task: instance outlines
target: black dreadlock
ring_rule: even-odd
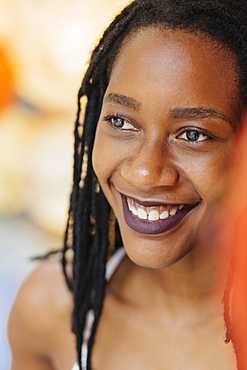
[[[67,282],[74,295],[73,330],[77,338],[78,362],[81,370],[81,356],[82,336],[88,311],[92,309],[94,313],[94,321],[88,345],[87,369],[91,368],[91,354],[95,333],[102,309],[105,289],[105,267],[107,258],[108,242],[108,222],[110,211],[110,207],[98,185],[96,177],[92,167],[92,152],[96,128],[100,113],[103,97],[108,84],[113,64],[120,50],[124,40],[139,29],[145,27],[162,27],[166,29],[181,30],[192,33],[201,33],[224,45],[236,55],[240,71],[240,82],[242,89],[242,100],[245,105],[247,100],[247,0],[135,0],[120,13],[106,30],[98,45],[92,53],[91,60],[78,94],[78,111],[75,125],[74,166],[73,187],[70,204],[69,215],[65,238],[64,248],[63,267]],[[74,251],[73,274],[73,282],[69,281],[66,272],[66,263],[65,254],[69,247],[70,238],[72,230],[72,246]],[[81,108],[81,99],[85,96],[87,100],[83,126],[80,122]],[[118,228],[116,240],[121,240]],[[226,303],[225,312],[229,312],[229,308]],[[116,243],[116,249],[120,243]],[[228,319],[228,313],[224,316]],[[83,170],[86,166],[85,175]],[[228,341],[230,331],[228,330]]]

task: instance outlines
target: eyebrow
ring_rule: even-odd
[[[213,109],[209,108],[202,107],[200,108],[174,108],[169,111],[170,117],[180,119],[200,119],[213,118],[223,120],[231,124],[232,125],[231,120],[225,115]],[[104,99],[104,103],[112,102],[126,107],[137,111],[141,109],[142,104],[136,100],[132,98],[122,94],[116,93],[108,93]]]
[[[170,110],[169,113],[172,118],[185,119],[193,119],[202,118],[200,119],[209,118],[214,118],[223,120],[231,124],[232,125],[231,121],[228,117],[221,113],[213,109],[207,108],[201,107],[203,108],[175,108]]]
[[[141,109],[141,106],[142,104],[136,100],[130,97],[128,97],[124,95],[116,93],[110,93],[104,98],[104,102],[106,103],[111,102],[119,104],[128,108],[130,108],[137,111]]]

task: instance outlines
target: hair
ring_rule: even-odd
[[[186,32],[205,35],[227,48],[237,57],[239,80],[241,88],[241,99],[246,106],[247,98],[247,0],[135,0],[119,14],[106,30],[92,54],[90,63],[78,93],[78,108],[74,132],[74,163],[73,186],[70,202],[69,214],[65,238],[63,256],[63,268],[68,286],[73,292],[74,297],[73,328],[77,341],[78,364],[82,370],[81,362],[83,334],[88,312],[92,310],[94,314],[94,319],[88,345],[87,370],[91,369],[91,354],[94,338],[102,309],[106,286],[105,275],[105,269],[109,247],[109,218],[111,209],[99,185],[92,166],[92,153],[96,129],[101,109],[103,97],[106,90],[114,63],[125,39],[142,28],[149,27],[160,27],[171,30],[181,30]],[[74,251],[73,272],[73,278],[71,282],[66,273],[66,251],[72,246]],[[117,224],[110,229],[115,229],[115,249],[121,245],[121,238]],[[86,97],[87,101],[82,125],[81,111],[82,97]],[[225,316],[228,320],[229,306],[226,302]],[[228,337],[226,341],[230,341],[228,329]]]

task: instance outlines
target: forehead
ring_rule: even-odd
[[[211,105],[233,115],[239,110],[239,100],[240,92],[236,57],[227,49],[215,42],[211,38],[202,35],[161,29],[147,28],[137,32],[125,41],[113,67],[107,92],[118,92],[131,97],[141,102],[149,104],[150,98],[154,104],[168,108],[174,108],[174,104],[185,107]]]

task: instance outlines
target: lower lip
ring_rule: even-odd
[[[126,196],[121,194],[122,199],[123,207],[124,218],[127,225],[135,232],[147,235],[156,235],[164,233],[172,229],[180,223],[185,217],[194,207],[199,203],[186,206],[186,207],[177,213],[173,216],[170,216],[165,219],[161,220],[154,221],[144,220],[135,215],[129,210]]]

